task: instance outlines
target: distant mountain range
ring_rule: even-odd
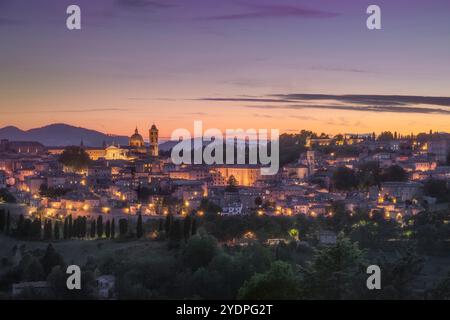
[[[0,129],[0,139],[7,139],[13,141],[36,141],[41,143],[46,146],[57,146],[80,145],[82,140],[85,146],[96,147],[102,146],[104,142],[111,144],[113,143],[123,145],[128,145],[129,138],[126,136],[117,136],[109,135],[96,131],[64,124],[52,124],[40,128],[36,128],[25,131],[13,126],[8,126]]]
[[[12,141],[37,141],[48,147],[59,147],[76,145],[80,145],[82,140],[85,146],[90,147],[101,147],[105,142],[108,146],[112,144],[126,146],[129,144],[129,137],[127,136],[112,135],[93,130],[73,126],[65,124],[52,124],[43,127],[26,130],[22,130],[14,126],[8,126],[0,129],[0,139],[6,139]],[[170,151],[179,141],[160,141],[159,146],[160,151]],[[204,146],[209,144],[209,142],[204,141],[200,143]],[[191,139],[191,144],[193,144],[195,139]]]

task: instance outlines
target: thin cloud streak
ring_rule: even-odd
[[[250,8],[248,12],[211,16],[202,18],[200,19],[207,20],[241,20],[252,19],[275,18],[286,18],[290,17],[299,18],[314,18],[318,19],[327,18],[333,18],[339,16],[339,14],[331,12],[317,10],[306,8],[307,7],[296,6],[268,5],[258,5],[248,4],[244,6]]]
[[[213,97],[198,99],[205,101],[228,102],[250,102],[256,104],[244,106],[247,108],[266,109],[289,109],[293,110],[308,109],[328,109],[367,112],[416,113],[423,114],[435,114],[450,115],[450,97],[405,96],[397,95],[338,95],[316,94],[273,94],[252,98],[231,98]],[[267,105],[267,103],[276,103],[280,105]],[[315,101],[318,104],[310,104]],[[427,105],[422,107],[418,105]]]
[[[28,111],[20,111],[8,112],[1,111],[0,114],[31,114],[50,113],[87,113],[104,112],[108,112],[115,111],[122,112],[129,111],[131,110],[120,108],[94,108],[92,109],[77,109],[55,110],[50,110]]]

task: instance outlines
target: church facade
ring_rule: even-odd
[[[159,157],[159,149],[158,145],[159,141],[158,130],[154,123],[149,130],[149,146],[146,145],[144,139],[136,127],[134,134],[130,136],[128,146],[122,146],[114,144],[108,145],[104,145],[101,147],[85,147],[82,142],[81,146],[86,152],[92,160],[104,159],[107,160],[132,160],[148,156],[153,157]],[[62,154],[65,148],[51,148],[46,150],[47,152],[55,155]]]
[[[158,145],[159,139],[159,131],[154,123],[149,130],[149,147],[147,151],[143,137],[139,134],[137,126],[135,132],[129,139],[129,146],[130,152],[137,155],[148,154],[153,157],[159,157],[159,149]]]

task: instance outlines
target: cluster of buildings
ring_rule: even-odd
[[[351,214],[361,210],[369,212],[382,211],[387,218],[398,219],[423,210],[422,204],[424,199],[432,206],[435,199],[424,197],[422,190],[424,181],[430,178],[450,181],[450,168],[447,164],[447,158],[450,151],[450,135],[446,134],[400,137],[384,141],[376,140],[373,135],[350,135],[307,139],[308,150],[300,155],[297,161],[282,167],[276,175],[262,176],[257,165],[174,165],[169,157],[159,153],[158,130],[154,124],[149,130],[148,143],[139,133],[137,128],[130,137],[128,146],[106,145],[94,148],[80,144],[92,160],[89,167],[75,172],[64,167],[58,160],[65,148],[44,146],[37,142],[18,142],[2,140],[0,144],[0,188],[7,188],[15,197],[26,215],[43,215],[49,218],[61,219],[69,214],[93,217],[103,215],[107,217],[141,214],[150,218],[170,213],[184,215],[195,210],[199,215],[203,214],[199,208],[205,199],[219,206],[223,215],[240,215],[255,212],[261,215],[306,215],[314,217],[322,215],[332,215],[332,203],[340,201]],[[333,172],[339,167],[358,168],[363,162],[376,161],[382,169],[397,164],[408,173],[408,182],[385,182],[367,189],[348,192],[336,191],[332,183]],[[359,152],[351,155],[342,155],[322,151],[331,146],[337,149],[349,145]],[[235,181],[236,186],[229,186],[231,180]]]

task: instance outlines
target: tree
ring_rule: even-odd
[[[105,235],[107,239],[109,239],[111,235],[111,224],[109,220],[105,223]]]
[[[187,243],[183,253],[183,259],[187,265],[194,271],[199,268],[207,266],[216,254],[218,251],[217,241],[214,237],[207,235],[196,235],[191,237]]]
[[[55,240],[59,240],[60,238],[60,222],[58,221],[56,221],[54,227],[54,238]]]
[[[19,217],[16,227],[16,231],[18,236],[21,237],[25,236],[24,235],[24,228],[25,220],[23,214],[20,214]]]
[[[436,198],[438,202],[446,202],[450,201],[450,190],[447,186],[447,184],[445,180],[430,179],[425,182],[423,189],[424,195]]]
[[[87,235],[87,217],[82,217],[81,230],[81,235],[84,239]]]
[[[150,195],[154,194],[152,193],[154,192],[150,189],[146,187],[142,187],[140,186],[137,190],[138,201],[141,202],[147,202],[149,199]]]
[[[187,242],[191,235],[192,219],[190,215],[187,215],[184,220],[183,227],[183,235],[185,242]]]
[[[407,181],[408,177],[408,175],[405,170],[401,167],[397,165],[393,165],[384,170],[383,171],[381,175],[381,181],[397,181],[401,182],[403,181]]]
[[[365,258],[365,252],[360,250],[357,243],[352,243],[349,239],[339,236],[337,244],[319,249],[314,256],[312,264],[303,269],[303,275],[301,285],[304,297],[308,299],[346,299],[357,298],[360,293],[367,290],[365,286],[366,282],[366,278],[365,268],[367,265]]]
[[[394,139],[394,135],[389,131],[384,131],[386,132],[382,132],[378,137],[378,140],[381,141],[392,141]]]
[[[408,173],[401,167],[397,165],[394,165],[382,171],[381,176],[381,181],[400,181],[400,182],[409,180],[408,179]]]
[[[29,232],[28,231],[28,236],[34,239],[35,240],[40,240],[41,238],[41,234],[42,224],[40,219],[35,219],[31,224],[31,228]],[[51,232],[50,233],[51,235]]]
[[[166,237],[168,237],[170,232],[171,227],[173,222],[173,216],[170,212],[166,217],[165,222],[165,231]]]
[[[2,233],[5,229],[6,223],[6,214],[5,210],[1,209],[3,210],[0,210],[0,230]]]
[[[9,235],[10,231],[11,220],[10,219],[10,212],[8,209],[7,213],[6,222],[6,234]]]
[[[121,237],[125,237],[127,235],[128,231],[128,223],[127,219],[120,219],[119,222],[119,233]]]
[[[191,234],[194,235],[197,233],[197,220],[194,216],[192,223]]]
[[[68,239],[68,220],[67,216],[64,220],[63,231],[63,239],[66,239],[64,240]]]
[[[181,240],[183,235],[181,223],[179,219],[174,219],[174,220],[170,229],[169,236],[170,245],[175,245],[176,247]]]
[[[115,221],[116,220],[112,219],[111,226],[111,239],[114,239],[115,237]]]
[[[96,236],[96,221],[94,218],[91,222],[90,227],[90,236],[91,238],[95,238]]]
[[[52,224],[51,220],[47,219],[44,224],[44,240],[48,240],[47,241],[52,239]]]
[[[139,240],[143,235],[143,232],[142,217],[140,213],[138,215],[136,230],[136,235]]]
[[[267,272],[254,274],[239,290],[238,295],[238,299],[253,300],[266,300],[275,299],[288,300],[299,299],[301,296],[301,292],[299,286],[299,280],[292,266],[286,262],[280,261],[274,261]]]
[[[68,218],[68,224],[67,233],[68,239],[72,238],[73,236],[73,222],[72,215],[69,215]]]
[[[450,298],[450,272],[446,277],[437,284],[431,291],[431,298],[434,300],[449,300]]]
[[[103,217],[100,215],[97,219],[97,234],[98,238],[102,238],[103,236]]]
[[[48,275],[51,271],[53,267],[58,266],[64,266],[64,262],[62,257],[55,250],[51,244],[49,244],[46,249],[44,256],[42,258],[41,262],[44,269],[45,275]]]
[[[87,168],[90,162],[89,156],[83,148],[75,146],[71,146],[66,148],[63,152],[59,158],[59,162],[65,166],[75,171],[79,171],[79,170]]]
[[[357,175],[360,187],[366,188],[374,185],[378,185],[380,181],[380,174],[381,172],[378,161],[369,161],[363,163],[359,166]]]
[[[353,170],[346,167],[338,167],[333,174],[332,180],[334,188],[338,190],[350,190],[356,187],[357,185],[357,181],[355,173]]]

